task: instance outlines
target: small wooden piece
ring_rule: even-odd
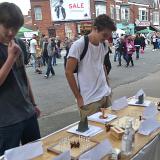
[[[158,102],[157,105],[157,110],[160,111],[160,102]]]
[[[102,113],[103,114],[98,117],[101,119],[105,119],[109,116],[105,115],[105,109],[107,108],[100,108],[100,109]]]
[[[79,148],[80,146],[80,142],[78,141],[73,141],[75,142],[70,142],[71,149],[74,148]]]
[[[122,128],[118,127],[111,127],[111,132],[110,132],[112,136],[113,136],[119,140],[121,140],[124,133],[124,130]]]
[[[111,127],[114,125],[109,124],[105,124],[106,130],[106,132],[109,132]]]

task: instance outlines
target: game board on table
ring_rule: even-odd
[[[99,143],[91,140],[89,140],[91,139],[86,137],[73,135],[72,136],[64,138],[59,140],[58,143],[54,144],[47,149],[49,151],[59,154],[65,151],[70,150],[70,153],[73,160],[77,160],[78,159],[80,155],[96,146]]]

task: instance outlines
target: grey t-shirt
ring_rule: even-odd
[[[4,83],[0,86],[0,127],[3,127],[12,125],[27,119],[34,115],[35,113],[34,107],[31,102],[29,95],[29,90],[26,73],[25,71],[23,59],[23,55],[21,54],[17,60]],[[0,68],[2,67],[5,62],[7,58],[7,46],[6,46],[1,43],[0,44]]]

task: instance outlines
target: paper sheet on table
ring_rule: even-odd
[[[146,101],[145,99],[143,104],[136,103],[138,102],[138,99],[134,98],[132,98],[128,100],[128,103],[129,105],[138,106],[146,107],[150,105],[151,103],[151,101],[147,100]]]
[[[123,97],[118,99],[114,101],[113,102],[111,108],[113,110],[118,110],[128,107],[128,105],[127,98],[125,97]]]
[[[102,115],[102,112],[98,112],[88,117],[88,120],[97,122],[105,124],[106,123],[111,121],[116,118],[117,118],[117,116],[112,114],[107,114],[107,118],[103,119],[100,118],[100,115]]]
[[[42,142],[40,141],[32,143],[31,143],[18,147],[11,149],[5,151],[4,156],[6,160],[27,160],[32,159],[43,154]]]
[[[145,135],[149,135],[150,134],[159,128],[160,128],[160,124],[157,120],[152,118],[153,119],[148,119],[143,121],[140,126],[138,133]]]
[[[152,103],[147,107],[145,108],[143,114],[143,118],[147,119],[152,118],[156,116],[158,112],[157,108],[154,103]]]
[[[108,154],[111,154],[112,152],[112,146],[110,142],[108,141],[110,140],[105,140],[98,145],[87,152],[83,154],[79,157],[79,160],[100,160],[105,156]]]
[[[140,89],[135,95],[135,97],[137,100],[139,96],[143,94],[145,98],[146,95],[143,90],[144,89]]]
[[[103,131],[104,130],[100,127],[95,126],[91,125],[87,126],[90,128],[86,131],[85,132],[81,132],[77,131],[78,127],[78,125],[77,125],[73,127],[68,129],[67,131],[74,134],[81,135],[87,137],[95,136],[97,134]]]
[[[60,154],[60,155],[53,159],[54,160],[71,160],[71,158],[70,151],[66,151]]]

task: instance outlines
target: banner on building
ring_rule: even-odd
[[[91,18],[90,11],[90,0],[51,0],[51,6],[52,20],[55,21],[64,21],[81,20],[86,20]]]

